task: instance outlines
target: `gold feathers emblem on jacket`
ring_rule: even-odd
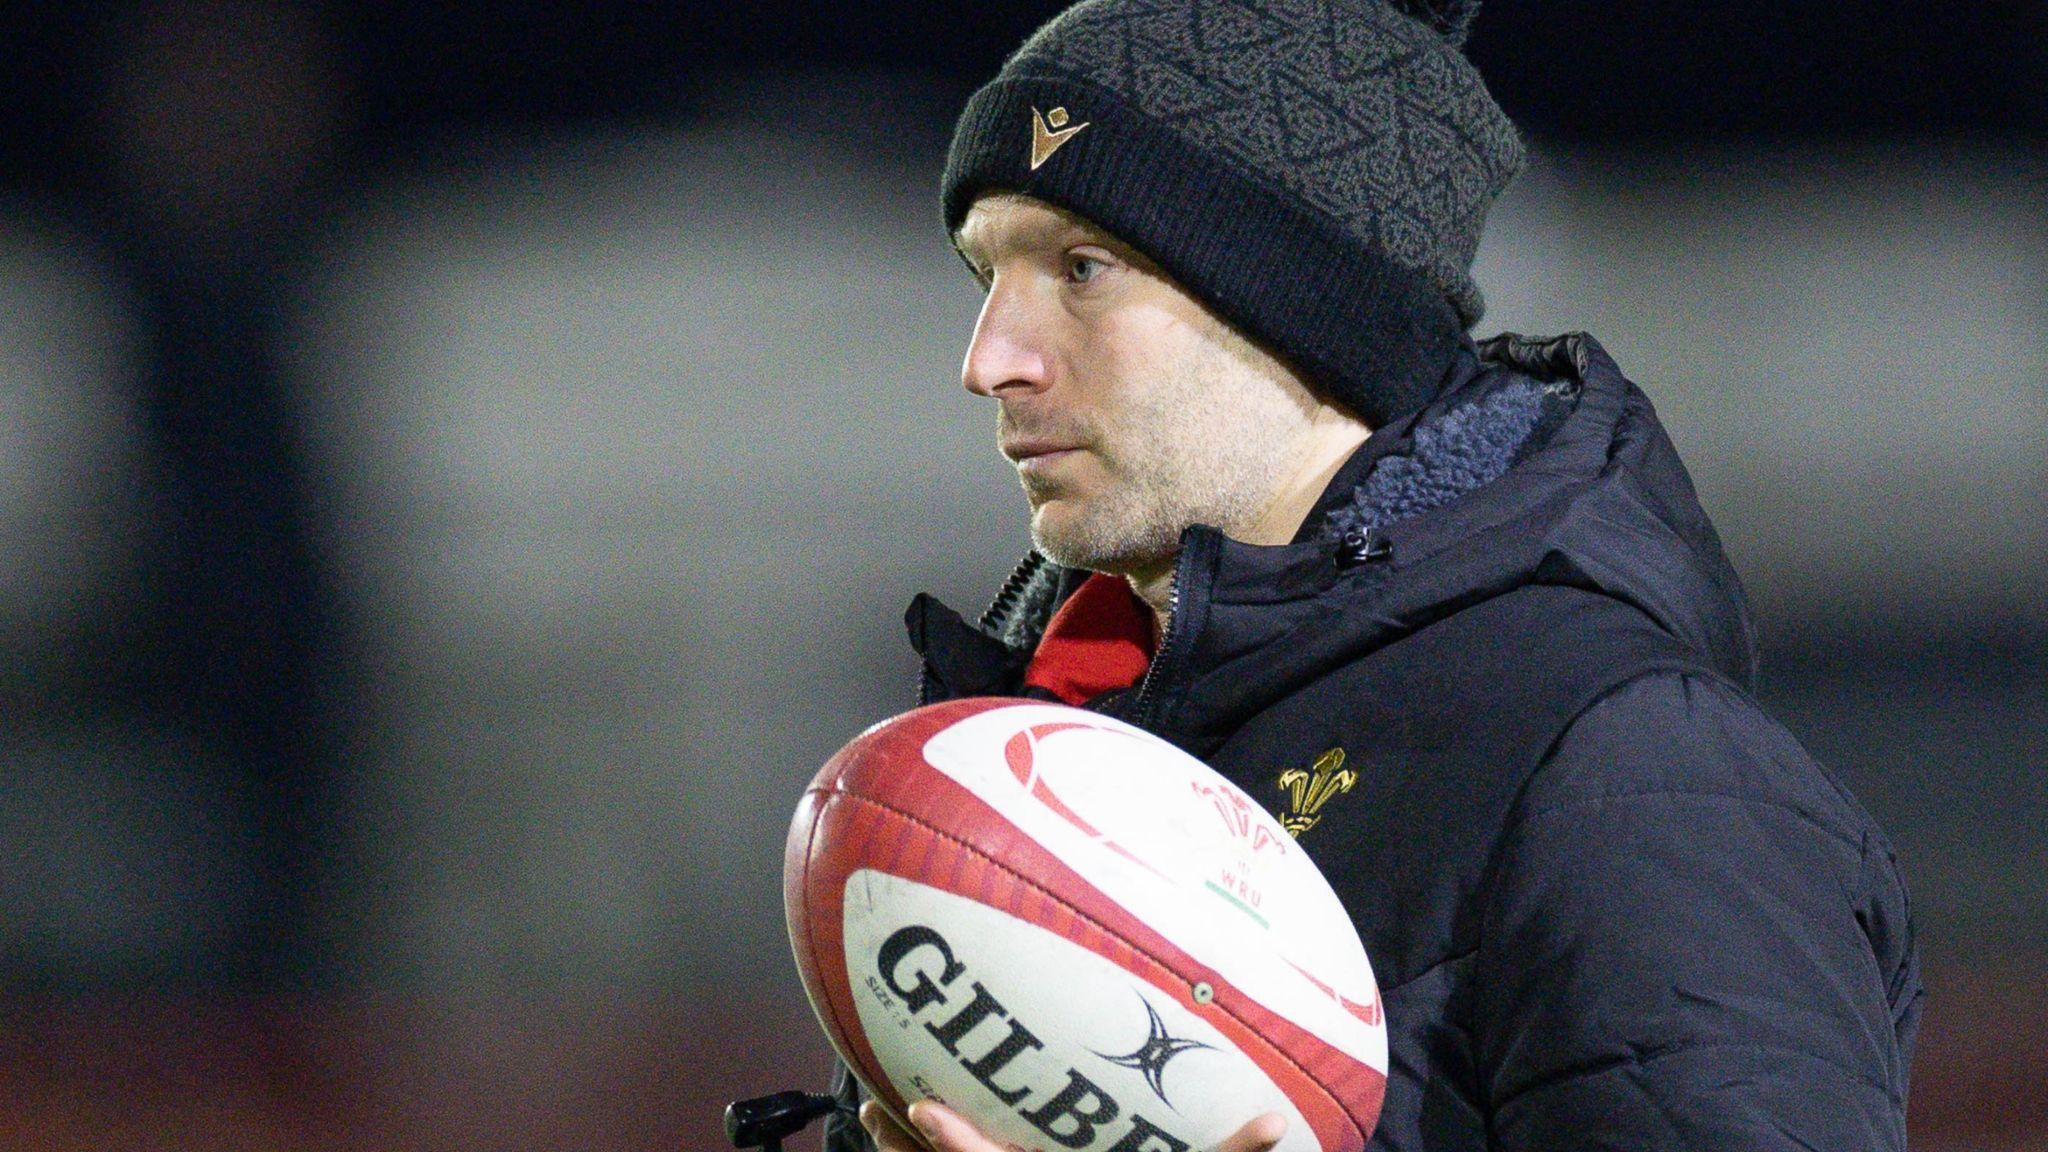
[[[1286,831],[1297,839],[1320,820],[1323,807],[1335,796],[1350,791],[1357,781],[1357,772],[1344,768],[1346,756],[1342,747],[1330,749],[1318,757],[1310,769],[1289,769],[1279,776],[1278,785],[1288,793],[1287,810],[1280,819]]]

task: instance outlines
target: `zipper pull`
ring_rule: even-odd
[[[1335,558],[1340,570],[1347,570],[1363,563],[1376,563],[1388,560],[1391,556],[1393,549],[1392,543],[1383,531],[1374,527],[1354,527],[1346,530],[1340,538]]]

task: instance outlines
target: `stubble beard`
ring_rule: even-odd
[[[1215,349],[1168,368],[1178,385],[1150,388],[1103,427],[1091,428],[1083,438],[1104,474],[1093,492],[1070,492],[1056,481],[1023,480],[1031,508],[1034,546],[1061,566],[1125,576],[1146,576],[1174,562],[1185,528],[1201,523],[1231,534],[1265,510],[1290,462],[1292,434],[1299,410],[1260,380],[1249,379],[1240,363]]]
[[[1137,575],[1170,563],[1178,550],[1181,531],[1196,520],[1189,511],[1179,508],[1173,492],[1149,477],[1117,477],[1113,461],[1103,460],[1103,468],[1113,476],[1110,484],[1081,503],[1067,497],[1059,485],[1026,483],[1027,496],[1033,505],[1031,529],[1035,547],[1061,566],[1120,575]]]

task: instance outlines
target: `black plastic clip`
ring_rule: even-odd
[[[802,1130],[815,1120],[842,1106],[835,1096],[793,1090],[733,1102],[726,1107],[724,1118],[726,1134],[736,1149],[758,1148],[765,1152],[782,1152],[782,1140]]]

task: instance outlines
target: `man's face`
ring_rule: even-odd
[[[1078,217],[1026,197],[996,194],[975,202],[955,239],[988,291],[962,369],[966,389],[999,402],[999,449],[1015,464],[1032,511],[1032,536],[1040,549],[1064,566],[1141,576],[1173,560],[1183,528],[1201,522],[1235,536],[1261,515],[1290,471],[1317,402],[1284,365],[1236,333],[1126,245]]]

